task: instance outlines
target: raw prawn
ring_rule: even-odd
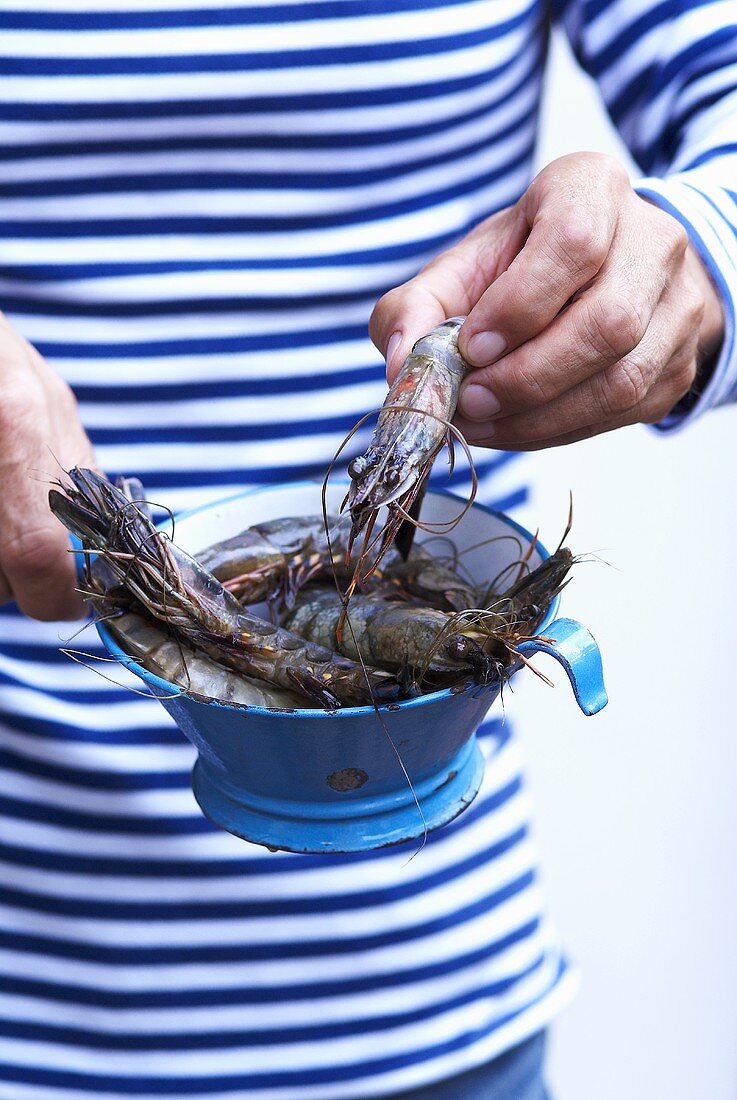
[[[322,516],[290,517],[257,524],[198,553],[197,560],[245,605],[279,597],[288,606],[293,605],[300,589],[309,582],[331,578],[343,582],[350,581],[355,562],[345,560],[352,523],[348,517],[327,515],[329,541]],[[420,546],[414,545],[406,562],[396,549],[390,548],[379,566],[371,570],[373,583],[389,582],[397,591],[442,609],[460,610],[475,603],[473,587],[454,570],[441,562]],[[373,558],[369,555],[365,565],[374,565]]]
[[[87,568],[88,595],[105,609],[136,600],[155,618],[164,622],[176,637],[237,671],[289,690],[296,689],[328,709],[394,699],[402,693],[399,684],[386,673],[363,666],[312,643],[245,611],[219,581],[155,527],[143,510],[97,472],[78,468],[69,471],[70,485],[49,493],[50,508],[67,528],[81,539],[85,550],[99,554],[105,578],[97,583],[93,568]],[[114,577],[117,589],[110,590],[109,577]]]
[[[267,708],[290,709],[304,707],[304,701],[296,693],[272,686],[229,669],[173,638],[159,623],[133,612],[124,612],[106,619],[106,626],[128,654],[137,660],[147,669],[167,681],[176,685],[189,695],[230,704],[255,706]]]
[[[376,595],[356,595],[351,600],[348,611],[348,628],[340,632],[340,652],[355,659],[360,656],[376,665],[411,676],[419,665],[432,680],[446,682],[470,676],[480,683],[488,683],[499,676],[497,663],[488,656],[475,638],[454,627],[454,616],[439,610],[389,601]],[[335,646],[344,605],[334,589],[317,589],[303,593],[300,603],[288,613],[284,621],[291,630],[322,645]],[[429,651],[433,656],[427,661]]]
[[[416,342],[387,395],[368,449],[349,463],[348,470],[352,482],[347,499],[352,521],[351,544],[365,527],[369,533],[380,507],[388,506],[389,516],[382,532],[380,553],[388,548],[417,499],[421,497],[434,460],[444,443],[451,438],[450,423],[455,413],[462,380],[470,368],[458,349],[457,340],[464,318],[454,317],[437,326],[431,333]]]

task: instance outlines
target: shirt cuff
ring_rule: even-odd
[[[725,320],[724,339],[720,353],[706,382],[686,395],[664,419],[654,426],[658,431],[675,431],[685,426],[709,409],[733,400],[737,386],[737,269],[734,258],[737,242],[734,219],[737,214],[737,206],[719,187],[696,187],[683,176],[672,176],[664,179],[650,178],[637,181],[633,186],[636,192],[670,214],[684,226],[694,247],[709,273],[722,301]]]

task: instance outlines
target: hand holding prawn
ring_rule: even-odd
[[[561,158],[543,169],[517,203],[489,217],[407,283],[383,296],[374,310],[369,331],[378,348],[386,354],[390,382],[413,340],[450,314],[468,314],[459,337],[460,348],[473,369],[462,386],[458,424],[471,444],[514,450],[529,450],[564,444],[633,423],[661,421],[692,387],[699,370],[702,384],[724,336],[724,310],[719,296],[682,226],[672,216],[634,192],[624,168],[612,158],[592,153],[577,153]]]

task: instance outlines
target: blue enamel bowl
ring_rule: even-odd
[[[111,655],[143,680],[198,751],[193,773],[193,792],[204,813],[216,824],[244,839],[276,849],[308,853],[360,852],[413,839],[452,820],[471,803],[480,786],[484,764],[475,733],[499,694],[499,685],[468,684],[461,690],[444,690],[392,705],[341,709],[333,714],[314,709],[274,710],[201,701],[181,694],[181,689],[152,674],[124,652],[101,622],[96,629]],[[308,482],[251,490],[184,514],[176,519],[176,542],[192,554],[255,523],[288,515],[320,514],[320,484]],[[527,654],[543,650],[557,659],[567,674],[579,705],[586,715],[599,711],[607,702],[598,647],[587,629],[573,620],[557,618],[557,600],[539,631],[545,638],[519,646]],[[463,553],[463,563],[475,579],[488,581],[516,561],[529,549],[533,536],[509,518],[475,503],[447,538]],[[423,507],[422,520],[445,523],[460,512],[464,502],[445,492],[428,492]],[[329,492],[328,507],[336,512],[346,487],[338,483]],[[532,567],[548,554],[538,542],[530,557]],[[433,537],[418,531],[419,541]]]

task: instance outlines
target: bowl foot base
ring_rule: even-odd
[[[304,804],[250,797],[248,791],[236,792],[231,788],[225,789],[216,771],[199,756],[193,771],[192,784],[195,797],[201,809],[213,823],[242,839],[276,850],[316,854],[337,854],[366,851],[421,838],[426,828],[430,831],[450,822],[472,802],[478,792],[484,772],[484,762],[476,738],[472,739],[434,778],[424,781],[418,799],[423,815],[409,793],[399,805],[387,806],[385,802],[377,811],[377,800],[352,798],[345,803],[346,816],[341,816],[340,802],[325,803],[323,817],[319,803]]]

